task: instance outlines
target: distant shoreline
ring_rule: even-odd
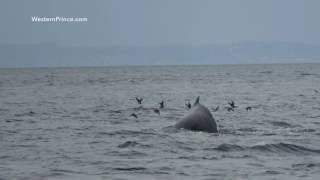
[[[69,68],[108,68],[117,67],[122,68],[129,67],[127,68],[134,67],[171,67],[180,66],[178,67],[184,66],[188,67],[193,66],[233,66],[254,65],[304,65],[311,64],[320,65],[320,63],[316,62],[308,62],[306,63],[271,63],[251,64],[247,63],[249,64],[244,63],[240,64],[158,64],[154,65],[150,64],[142,64],[134,65],[136,64],[120,65],[111,65],[91,66],[84,66],[86,65],[80,66],[32,66],[12,67],[0,67],[0,71],[2,69],[44,69]]]

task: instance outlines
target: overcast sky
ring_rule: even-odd
[[[319,45],[320,39],[320,25],[319,21],[320,13],[320,0],[314,0],[22,0],[0,0],[0,18],[1,22],[0,35],[0,43],[52,43],[72,45],[88,45],[93,46],[100,45],[108,47],[113,46],[140,46],[189,45],[195,45],[229,43],[256,42],[301,42]],[[35,23],[31,21],[31,16],[46,17],[87,17],[89,21],[84,23]]]

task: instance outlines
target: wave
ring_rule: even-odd
[[[274,72],[272,71],[263,71],[259,73],[263,74],[272,74]]]
[[[300,72],[300,76],[310,76],[314,75],[314,76],[318,74],[305,72]]]
[[[113,168],[113,170],[122,171],[140,171],[145,170],[148,168],[140,167],[116,167],[118,168]]]
[[[287,122],[283,121],[270,121],[269,123],[273,125],[274,126],[286,128],[295,127],[295,126]]]
[[[118,148],[126,148],[138,146],[149,148],[153,147],[150,145],[142,144],[135,141],[127,141],[123,143],[118,145]]]
[[[283,153],[298,154],[302,155],[315,154],[320,154],[320,150],[316,149],[311,149],[306,147],[293,144],[285,143],[281,143],[266,144],[262,145],[246,146],[242,146],[233,144],[222,144],[215,148],[214,149],[214,150],[226,152],[237,151],[243,151],[252,150],[261,152],[274,153]]]
[[[303,169],[301,168],[305,169],[312,168],[316,168],[320,167],[320,163],[302,163],[298,164],[294,164],[293,163],[292,168],[299,169]]]
[[[134,141],[126,141],[126,142],[119,145],[118,146],[119,148],[123,148],[132,147],[138,145],[138,143]]]
[[[100,135],[117,136],[128,136],[133,137],[143,135],[151,135],[149,136],[157,135],[156,132],[155,133],[153,129],[143,129],[139,130],[123,130],[109,131],[95,132],[95,134]]]
[[[30,116],[32,116],[36,114],[36,113],[32,111],[28,111],[30,112],[20,113],[14,114],[15,117]]]

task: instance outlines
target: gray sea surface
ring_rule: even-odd
[[[301,179],[320,180],[320,64],[292,64],[290,65],[227,65],[171,66],[85,67],[63,68],[38,68],[0,69],[0,179],[19,179],[23,180],[52,179],[131,179],[135,180],[152,179],[199,179],[236,180],[258,179],[262,180],[273,179],[290,180]],[[219,126],[219,134],[174,129],[173,125],[189,112],[185,105],[188,100],[193,102],[196,96],[200,96],[200,102],[209,108]],[[238,107],[233,111],[226,111],[229,101],[234,101]],[[165,101],[165,108],[160,110],[160,115],[154,112],[153,108],[158,108],[161,100]],[[135,96],[143,97],[142,106],[136,102]],[[220,107],[216,113],[212,110],[218,106]],[[137,118],[130,115],[136,113]],[[247,111],[248,106],[253,108]]]

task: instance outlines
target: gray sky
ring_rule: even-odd
[[[316,0],[49,0],[30,0],[26,1],[16,0],[0,0],[0,18],[1,22],[0,35],[0,43],[52,43],[72,45],[88,45],[93,46],[100,45],[108,47],[113,46],[153,46],[176,45],[194,45],[228,43],[255,42],[301,42],[319,45],[320,39],[320,25],[319,21],[320,13],[320,1]],[[60,16],[65,17],[87,17],[90,22],[82,23],[31,23],[31,16],[48,17]]]

